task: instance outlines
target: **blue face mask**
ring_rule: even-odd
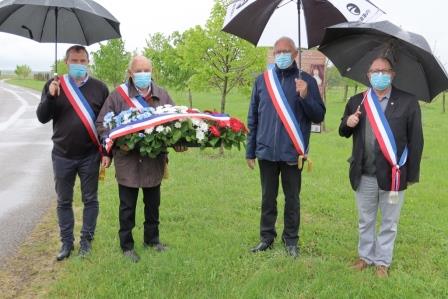
[[[371,74],[370,81],[371,84],[373,89],[382,91],[390,87],[391,85],[392,80],[392,76],[391,75],[386,73],[377,72]]]
[[[68,65],[69,71],[69,76],[73,78],[74,79],[78,79],[76,80],[83,79],[87,74],[87,66],[82,64],[70,64]]]
[[[290,53],[282,53],[275,55],[275,62],[278,68],[281,69],[285,69],[292,65],[293,61],[292,54]]]
[[[151,72],[139,72],[133,74],[133,81],[135,86],[139,89],[144,89],[149,87],[151,83]]]

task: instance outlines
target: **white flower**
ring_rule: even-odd
[[[181,122],[177,121],[174,125],[174,127],[178,129],[181,128],[182,125]]]
[[[150,127],[152,128],[148,128],[143,131],[147,134],[151,134],[154,130],[154,127]]]
[[[166,128],[165,126],[164,133],[165,135],[169,133],[170,131],[171,133],[171,128],[167,126]]]
[[[203,122],[202,122],[200,126],[200,130],[202,130],[204,132],[208,131],[208,127],[209,127],[207,123]]]
[[[186,106],[176,106],[178,114],[179,113],[187,113],[188,107]]]
[[[193,126],[198,127],[200,127],[202,122],[201,120],[197,119],[192,119],[192,122]]]
[[[200,131],[196,131],[196,138],[199,140],[197,141],[202,141],[205,137],[205,136],[204,132],[199,130]]]
[[[164,131],[164,127],[162,126],[157,126],[155,130],[156,130],[156,132],[160,133]]]

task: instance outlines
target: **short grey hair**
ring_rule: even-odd
[[[282,41],[285,41],[289,43],[292,48],[292,49],[297,50],[297,48],[295,44],[294,40],[289,37],[285,36],[281,37],[274,43],[274,49],[275,49],[278,43]]]
[[[133,56],[132,56],[129,62],[128,66],[128,70],[130,71],[132,67],[132,65],[136,59],[138,59],[145,58],[149,63],[152,70],[153,65],[151,59],[143,55],[135,55]]]

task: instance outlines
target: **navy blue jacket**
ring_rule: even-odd
[[[298,154],[290,138],[273,105],[267,90],[264,80],[263,75],[257,77],[254,85],[248,115],[248,126],[249,132],[247,138],[246,159],[259,159],[273,161],[281,161],[297,163]],[[318,123],[322,122],[324,118],[326,110],[320,95],[316,80],[308,74],[302,71],[302,80],[306,81],[308,85],[308,93],[306,97],[302,98],[297,95],[295,79],[299,77],[299,71],[295,62],[289,69],[281,70],[276,67],[274,67],[282,87],[295,116],[299,123],[305,142],[305,146],[308,147],[310,136],[311,122]]]

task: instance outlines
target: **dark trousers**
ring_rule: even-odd
[[[99,209],[98,198],[97,194],[98,188],[98,181],[100,161],[100,153],[95,153],[81,159],[69,159],[58,156],[53,153],[52,157],[55,186],[57,197],[57,212],[61,241],[66,244],[73,244],[74,240],[74,236],[73,232],[74,226],[74,214],[72,206],[73,200],[73,192],[76,176],[77,174],[80,179],[80,184],[82,196],[82,201],[84,205],[83,212],[83,222],[81,232],[81,240],[93,240]]]
[[[298,241],[298,235],[300,220],[300,201],[299,196],[301,185],[301,172],[296,165],[289,165],[285,162],[275,162],[264,160],[259,160],[260,173],[262,193],[262,203],[260,227],[260,234],[261,240],[269,243],[273,241],[277,235],[275,229],[275,225],[277,217],[277,198],[279,186],[279,174],[281,177],[281,182],[285,197],[284,220],[284,228],[282,236],[283,242],[287,245],[296,245]]]
[[[132,234],[132,230],[135,225],[135,215],[139,188],[127,187],[119,184],[119,196],[120,200],[119,215],[120,227],[119,231],[120,245],[123,251],[134,249],[134,242]],[[160,184],[159,186],[148,188],[142,188],[143,192],[144,212],[145,219],[144,224],[144,243],[149,244],[155,244],[159,243],[159,229],[158,231],[159,219],[160,193]]]

